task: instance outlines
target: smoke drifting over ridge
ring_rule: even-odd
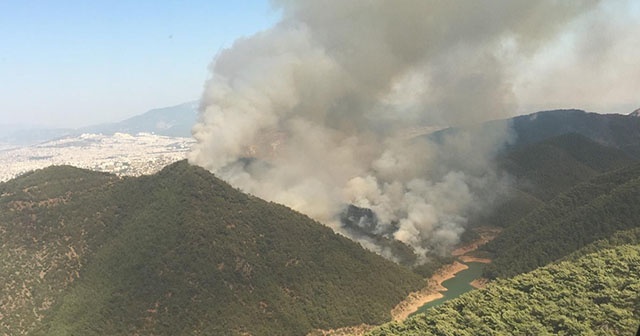
[[[490,135],[475,133],[472,126],[480,122],[508,116],[516,105],[511,83],[515,64],[536,52],[568,22],[593,5],[596,1],[487,1],[479,2],[410,0],[396,1],[276,1],[275,5],[282,9],[283,19],[273,28],[235,42],[232,47],[219,53],[211,67],[212,75],[204,91],[199,122],[192,131],[198,143],[190,155],[190,162],[203,166],[244,191],[287,205],[341,231],[338,216],[347,204],[370,208],[378,217],[377,233],[384,233],[409,245],[423,258],[428,252],[444,253],[457,242],[470,214],[488,205],[504,185],[491,163],[492,156],[509,135],[507,124]],[[468,125],[469,132],[444,134],[438,141],[412,136],[422,129]],[[366,246],[386,255],[384,249],[360,237],[354,237]]]

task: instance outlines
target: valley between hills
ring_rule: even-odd
[[[419,291],[412,293],[392,310],[391,314],[394,321],[403,321],[425,304],[443,297],[442,292],[448,289],[442,285],[444,281],[448,280],[456,276],[456,274],[468,268],[467,263],[471,262],[490,263],[492,259],[476,257],[472,255],[479,247],[487,243],[497,237],[501,230],[500,228],[492,227],[478,227],[473,230],[478,234],[479,238],[455,249],[450,255],[457,259],[452,263],[444,265],[433,274],[430,278],[426,280],[427,284],[424,288]],[[484,287],[486,279],[478,278],[471,283],[473,287],[480,288]]]
[[[578,334],[613,335],[632,334],[640,323],[640,162],[640,119],[633,116],[591,114],[574,110],[540,112],[534,117],[517,117],[510,122],[520,136],[494,158],[498,168],[513,177],[509,192],[491,210],[472,217],[457,249],[421,265],[391,262],[299,212],[239,191],[206,170],[181,161],[168,165],[155,174],[129,177],[66,166],[53,166],[27,173],[0,184],[0,335],[345,335],[354,334],[377,335]],[[466,262],[486,262],[479,287],[419,314],[411,315],[417,307],[438,296],[441,283],[464,268]],[[378,238],[403,252],[408,249],[384,237]]]
[[[453,278],[460,272],[469,268],[466,264],[470,262],[485,263],[490,263],[491,259],[476,257],[472,255],[479,247],[494,239],[500,233],[501,229],[496,227],[478,227],[473,229],[479,236],[476,240],[465,244],[452,251],[451,255],[456,258],[452,263],[444,265],[436,271],[427,279],[425,279],[425,286],[419,290],[411,293],[402,301],[395,306],[391,311],[392,320],[396,322],[401,322],[407,319],[411,315],[416,314],[421,307],[430,302],[440,299],[444,297],[443,292],[448,290],[442,283]],[[315,330],[309,333],[308,336],[318,336],[363,335],[373,330],[376,326],[363,325],[327,330]],[[485,287],[489,279],[483,278],[477,278],[470,283],[474,288],[479,289]]]
[[[640,336],[640,1],[465,0],[350,0],[316,1],[262,0],[248,1],[1,1],[0,95],[0,336],[574,336]],[[137,115],[137,110],[165,105]]]

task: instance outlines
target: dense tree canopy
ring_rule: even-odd
[[[414,335],[567,335],[632,335],[636,330],[640,316],[640,244],[628,244],[607,248],[599,248],[597,252],[586,254],[573,259],[543,267],[534,271],[508,279],[499,280],[489,284],[485,289],[470,292],[421,314],[416,315],[403,322],[388,323],[371,332],[368,336]]]
[[[638,227],[640,220],[640,186],[640,166],[636,165],[628,168],[602,175],[578,185],[567,192],[561,194],[543,206],[538,208],[527,216],[504,230],[498,238],[486,245],[483,249],[495,255],[494,262],[484,270],[487,277],[508,277],[537,268],[569,254],[594,241],[608,237],[617,231]]]
[[[420,276],[364,249],[322,225],[285,207],[241,193],[202,169],[179,162],[152,176],[125,179],[68,167],[52,167],[0,185],[0,298],[0,334],[59,335],[129,335],[134,334],[175,335],[208,334],[299,335],[316,328],[327,328],[366,323],[381,323],[390,319],[390,310],[410,292],[424,285]]]

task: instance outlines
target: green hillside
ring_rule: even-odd
[[[603,146],[581,135],[574,133],[568,133],[509,152],[501,162],[501,166],[512,176],[517,179],[517,188],[530,194],[542,200],[549,200],[559,193],[568,189],[581,182],[608,171],[628,166],[634,161],[621,151],[614,148]]]
[[[239,192],[202,169],[179,162],[152,176],[125,179],[68,167],[47,168],[0,185],[0,284],[0,335],[123,335],[142,334],[165,335],[230,335],[239,334],[266,335],[301,335],[312,329],[381,322],[390,319],[389,310],[409,293],[424,284],[416,274],[363,249],[358,245],[303,215],[281,206]]]
[[[608,237],[591,243],[559,260],[560,261],[570,260],[568,261],[576,260],[588,254],[596,252],[600,250],[607,249],[627,244],[635,245],[640,244],[640,226],[634,227],[636,228],[616,232],[612,235]]]
[[[490,212],[479,215],[471,220],[472,225],[487,225],[507,227],[517,222],[535,209],[540,207],[560,193],[568,190],[578,184],[595,177],[603,173],[631,165],[636,161],[617,149],[603,146],[581,135],[574,133],[569,133],[547,139],[541,142],[520,147],[506,152],[498,160],[498,167],[512,179],[510,190]],[[468,241],[478,237],[468,236]]]
[[[309,331],[362,324],[379,324],[389,320],[391,307],[425,283],[418,274],[429,275],[448,258],[440,258],[412,270],[379,257],[324,226],[285,207],[241,193],[204,170],[180,161],[149,177],[126,178],[69,167],[49,167],[0,184],[0,335],[303,335]],[[640,286],[638,280],[640,224],[640,165],[635,165],[634,125],[614,116],[600,117],[582,112],[542,113],[531,119],[514,119],[519,142],[500,154],[496,165],[512,179],[511,190],[493,210],[470,219],[469,225],[503,226],[502,234],[477,252],[495,258],[485,269],[486,276],[499,279],[483,290],[475,291],[402,323],[385,324],[371,335],[420,334],[464,335],[489,334],[624,334],[637,324]],[[394,244],[370,233],[361,216],[376,217],[369,209],[353,208],[346,212],[346,229],[382,243]],[[565,117],[577,124],[559,126],[541,135],[534,130]],[[462,241],[474,240],[473,230],[467,230]],[[405,255],[406,245],[392,245]]]
[[[569,133],[577,133],[605,146],[619,149],[631,156],[640,159],[640,118],[630,115],[589,113],[581,110],[570,109],[563,110],[542,111],[528,115],[518,116],[510,120],[513,131],[517,136],[514,147],[537,143],[553,137]]]
[[[631,335],[636,332],[640,318],[640,241],[634,243],[600,249],[572,260],[556,263],[516,277],[493,282],[483,289],[470,292],[421,314],[416,315],[401,323],[389,323],[371,332],[369,336],[415,335]]]
[[[495,257],[493,263],[484,270],[487,277],[508,277],[537,268],[567,255],[596,240],[608,237],[616,231],[638,227],[640,222],[640,182],[640,164],[634,166],[602,175],[578,185],[567,192],[561,194],[545,205],[533,211],[527,216],[504,230],[499,237],[484,246],[483,250],[493,253]]]

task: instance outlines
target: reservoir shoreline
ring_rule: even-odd
[[[441,284],[446,281],[455,278],[458,273],[469,268],[468,263],[480,263],[484,264],[491,263],[491,259],[476,257],[469,254],[475,251],[481,246],[494,239],[501,232],[501,228],[489,227],[480,227],[475,230],[480,236],[477,240],[456,249],[450,254],[458,259],[451,264],[443,266],[433,276],[428,279],[425,287],[419,291],[410,293],[407,298],[394,307],[391,313],[393,321],[403,321],[411,315],[419,311],[421,307],[429,303],[440,299],[445,296],[444,292],[449,290]],[[485,278],[479,277],[469,282],[469,285],[477,289],[482,288],[487,284],[489,280]]]
[[[391,312],[392,318],[395,321],[403,321],[410,315],[415,312],[421,307],[428,303],[444,297],[445,295],[441,293],[448,290],[441,284],[445,281],[454,278],[456,274],[468,268],[468,266],[463,263],[456,261],[453,263],[445,266],[440,269],[432,277],[427,280],[427,285],[419,291],[410,293],[408,297],[397,305]]]
[[[465,263],[479,263],[484,264],[492,262],[487,258],[481,258],[469,255],[478,248],[496,237],[502,229],[493,227],[479,227],[474,230],[480,235],[480,238],[470,243],[456,249],[450,254],[458,259],[450,264],[443,266],[432,276],[425,280],[425,285],[421,290],[411,293],[391,310],[392,321],[404,321],[406,318],[415,313],[424,305],[444,297],[447,290],[443,283],[456,277],[459,273],[469,269],[469,266]],[[307,334],[307,336],[360,336],[377,327],[373,325],[362,324],[360,325],[327,330],[323,330],[317,329]],[[468,284],[476,288],[483,288],[490,280],[479,276]]]

